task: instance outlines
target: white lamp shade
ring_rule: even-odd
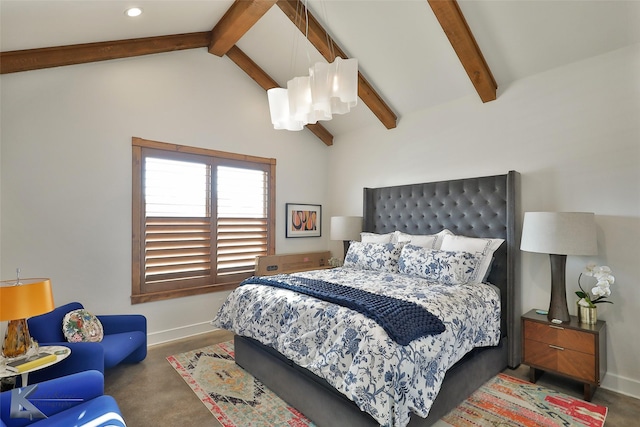
[[[335,216],[331,217],[330,240],[340,240],[344,241],[359,240],[360,234],[362,230],[362,217],[354,216]]]
[[[332,83],[331,87],[332,93],[332,97],[339,99],[339,101],[346,104],[349,109],[357,104],[358,94],[358,64],[357,59],[353,58],[345,60],[337,56],[334,61],[330,66],[330,75],[332,78]],[[342,114],[335,111],[333,113]]]
[[[269,103],[272,124],[274,125],[274,129],[283,129],[293,131],[297,131],[302,130],[304,126],[303,122],[295,120],[291,116],[289,108],[289,98],[287,89],[281,88],[272,88],[267,91]]]
[[[310,123],[315,124],[313,111],[311,101],[311,97],[310,76],[303,76],[301,77],[295,77],[287,82],[287,86],[289,101],[290,113],[293,118],[306,124]]]
[[[521,243],[521,250],[531,252],[561,255],[597,255],[597,243],[595,222],[593,213],[575,212],[525,212]]]
[[[330,76],[329,63],[319,62],[309,69],[312,99],[312,109],[317,112],[321,120],[328,120],[332,119],[331,96],[332,96],[331,85],[332,76]]]

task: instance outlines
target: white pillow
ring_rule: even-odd
[[[500,246],[504,241],[504,239],[496,238],[474,238],[463,236],[451,235],[453,236],[446,235],[443,239],[440,249],[446,251],[462,251],[474,253],[479,253],[481,257],[479,264],[474,275],[473,280],[479,282],[484,281],[488,275],[493,259],[493,254]]]
[[[392,243],[392,239],[394,235],[394,233],[379,234],[367,232],[361,232],[360,234],[362,243]]]
[[[368,270],[385,271],[393,273],[398,273],[398,262],[403,244],[382,243],[373,243],[351,242],[342,267],[348,268],[352,268]]]
[[[398,263],[400,273],[415,276],[422,277],[432,282],[436,282],[446,285],[455,285],[466,284],[472,282],[479,264],[479,255],[463,251],[447,251],[435,250],[411,245],[407,245],[403,247]]]
[[[428,235],[413,235],[398,231],[395,232],[395,241],[399,243],[407,243],[412,245],[417,246],[433,249],[440,249],[444,236],[449,235],[453,235],[453,233],[446,229],[445,229],[436,234]]]

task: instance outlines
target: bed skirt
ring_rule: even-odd
[[[299,367],[276,351],[253,339],[236,335],[234,338],[236,363],[262,382],[284,400],[307,416],[320,427],[373,427],[379,425],[370,415],[360,410],[355,404],[333,388],[324,380],[305,369]],[[430,426],[463,401],[484,383],[507,367],[508,351],[506,336],[498,346],[473,350],[447,372],[440,391],[427,418],[423,418],[413,415],[408,427],[423,427]]]

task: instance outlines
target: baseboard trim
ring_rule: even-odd
[[[640,381],[633,379],[609,373],[606,374],[601,384],[602,388],[622,394],[638,399],[640,399]]]
[[[148,333],[147,338],[147,345],[148,347],[173,341],[218,330],[218,328],[213,327],[209,321],[200,323],[188,325],[156,332]]]

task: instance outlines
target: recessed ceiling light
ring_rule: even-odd
[[[134,7],[127,9],[125,12],[126,15],[130,17],[136,17],[142,14],[142,9],[137,7]]]

